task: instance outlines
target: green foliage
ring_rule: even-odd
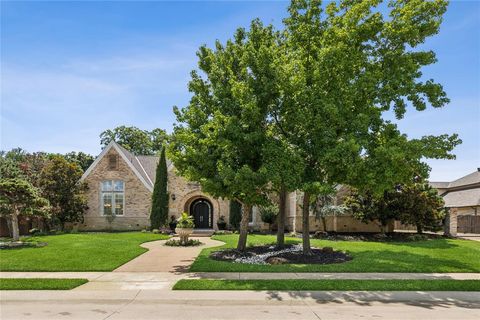
[[[165,242],[166,247],[167,246],[171,246],[175,247],[182,246],[198,246],[203,244],[203,243],[196,239],[189,239],[185,241],[186,242],[179,240],[175,239],[171,239]]]
[[[391,210],[391,202],[394,195],[393,192],[386,191],[381,195],[376,195],[371,192],[360,193],[357,191],[353,191],[351,195],[346,198],[344,204],[350,210],[354,217],[366,223],[368,222],[377,221],[384,232],[388,223],[398,218],[398,212]]]
[[[152,205],[150,217],[151,227],[157,229],[167,224],[168,214],[168,209],[169,195],[167,191],[168,177],[166,158],[165,152],[165,148],[163,148],[161,154],[159,162],[157,166],[156,173],[154,188],[152,195]]]
[[[0,212],[4,215],[20,215],[18,214],[27,215],[42,215],[44,216],[48,214],[49,203],[48,200],[42,197],[39,190],[26,180],[16,178],[12,179],[8,178],[9,179],[0,179]]]
[[[43,152],[28,153],[20,148],[16,148],[6,152],[1,151],[0,158],[0,177],[5,178],[19,178],[27,180],[35,187],[39,187],[39,181],[40,173],[48,159],[48,155]]]
[[[238,230],[240,225],[241,218],[242,212],[242,207],[241,203],[235,200],[231,200],[229,206],[229,223],[231,227],[235,230]]]
[[[68,162],[64,157],[57,155],[52,155],[41,171],[39,179],[39,183],[41,187],[43,196],[48,199],[52,208],[52,219],[54,223],[58,223],[63,229],[65,222],[78,222],[83,221],[83,214],[87,207],[86,191],[88,187],[85,183],[79,181],[82,175],[83,171],[77,163]]]
[[[261,220],[265,223],[270,224],[270,225],[274,223],[279,211],[279,210],[278,206],[274,204],[269,204],[271,205],[261,206],[259,208]]]
[[[159,129],[155,129],[151,131],[143,130],[134,127],[120,126],[111,130],[109,129],[104,131],[100,134],[101,144],[104,147],[108,145],[111,141],[115,141],[131,152],[138,155],[154,155],[158,153],[162,150],[162,146],[167,143],[169,138],[165,130]]]
[[[18,178],[2,178],[0,181],[0,215],[6,217],[10,220],[12,228],[12,237],[14,241],[19,241],[19,230],[18,221],[19,215],[30,216],[48,216],[49,212],[49,201],[41,196],[39,190],[26,180]]]
[[[73,151],[64,155],[64,158],[69,162],[77,163],[80,166],[83,171],[86,171],[94,161],[95,159],[92,155],[84,153],[85,152],[77,152]]]
[[[384,192],[382,196],[375,195],[371,192],[360,193],[357,191],[345,199],[345,204],[351,211],[355,217],[365,222],[377,220],[384,226],[389,222],[395,219],[400,221],[405,224],[409,224],[417,226],[417,230],[420,234],[424,230],[430,230],[437,231],[445,214],[443,198],[438,195],[436,190],[424,182],[418,182],[407,185],[399,185]]]
[[[381,117],[385,111],[392,109],[399,120],[404,116],[407,104],[412,104],[419,112],[428,106],[443,107],[448,101],[441,85],[429,80],[424,82],[421,78],[421,68],[436,62],[435,55],[432,51],[420,51],[417,46],[424,42],[426,38],[437,33],[448,2],[442,0],[432,1],[392,1],[387,11],[380,12],[376,7],[381,1],[350,1],[330,2],[324,10],[320,1],[292,1],[289,10],[289,16],[285,21],[286,28],[282,86],[285,90],[277,114],[283,135],[290,145],[297,148],[306,161],[303,189],[316,194],[316,183],[325,184],[343,183],[362,188],[367,188],[378,194],[398,183],[407,183],[414,174],[428,175],[428,167],[421,158],[450,158],[454,156],[449,153],[460,141],[456,135],[427,136],[420,139],[409,139],[398,130],[397,126]]]
[[[428,185],[428,183],[420,182],[408,186],[404,185],[399,186],[396,191],[390,204],[391,210],[397,214],[400,221],[405,224],[416,225],[418,233],[422,233],[425,230],[436,231],[440,228],[442,220],[445,216],[444,202],[442,197],[438,195],[437,190]]]
[[[188,212],[183,212],[181,216],[177,221],[177,228],[194,228],[195,226],[194,222],[194,218],[186,213]]]
[[[285,29],[279,32],[257,20],[252,21],[249,30],[239,28],[232,39],[223,44],[217,41],[213,50],[204,46],[198,51],[200,73],[194,70],[188,88],[193,94],[190,104],[183,109],[174,108],[178,123],[175,127],[171,149],[174,161],[181,174],[201,183],[204,190],[216,196],[239,200],[245,205],[265,205],[267,191],[284,187],[289,190],[298,188],[305,192],[304,229],[308,231],[309,196],[319,194],[323,188],[337,184],[347,184],[380,195],[394,184],[407,183],[415,175],[427,177],[429,169],[422,158],[454,158],[450,151],[461,142],[457,135],[428,136],[418,139],[410,139],[398,130],[397,125],[383,118],[386,112],[392,109],[398,119],[403,117],[409,104],[420,112],[430,106],[437,108],[446,105],[449,101],[441,85],[431,80],[423,81],[422,68],[436,62],[434,51],[421,51],[419,46],[429,37],[437,33],[447,5],[447,1],[392,1],[385,11],[377,8],[381,1],[355,1],[345,0],[330,3],[324,8],[319,0],[293,0],[288,9],[289,15],[284,21]]]

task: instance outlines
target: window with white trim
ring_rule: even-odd
[[[102,215],[123,215],[124,213],[125,196],[124,195],[124,182],[120,180],[106,180],[101,183],[101,205]]]

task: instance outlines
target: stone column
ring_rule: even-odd
[[[457,236],[457,209],[455,208],[450,208],[446,216],[445,220],[444,231],[445,235],[452,236]]]

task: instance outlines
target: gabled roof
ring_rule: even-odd
[[[461,207],[480,206],[480,169],[476,169],[478,170],[451,182],[430,182],[431,186],[438,189],[444,189],[441,194],[445,202],[445,207]]]
[[[480,168],[476,171],[471,173],[465,176],[451,182],[431,182],[429,183],[432,187],[437,188],[455,188],[467,186],[471,185],[480,184]]]
[[[480,183],[480,171],[478,170],[474,172],[451,182],[448,187],[449,188],[464,186],[473,184]]]
[[[108,152],[112,148],[114,148],[134,173],[150,192],[154,191],[153,190],[153,181],[155,181],[155,166],[158,161],[158,157],[150,156],[140,156],[143,158],[147,157],[150,158],[156,158],[154,159],[147,159],[149,160],[142,159],[143,161],[139,160],[137,156],[127,150],[115,142],[113,141],[105,147],[100,154],[82,176],[81,181],[85,179],[98,164],[101,160]],[[148,167],[149,172],[146,171],[142,163],[146,164],[148,163],[147,169]]]
[[[480,188],[473,188],[464,190],[448,192],[443,198],[445,203],[445,207],[449,208],[452,207],[471,207],[480,206]]]

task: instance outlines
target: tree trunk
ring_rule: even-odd
[[[283,187],[279,193],[279,212],[277,216],[277,248],[281,249],[284,248],[285,240],[285,225],[286,209],[287,191]]]
[[[243,204],[242,217],[240,224],[240,232],[237,247],[237,249],[241,251],[245,251],[246,247],[248,228],[249,217],[251,209],[251,205]]]
[[[310,195],[308,192],[304,192],[303,204],[302,213],[302,232],[303,250],[303,254],[306,255],[311,255],[313,254],[311,250],[310,242],[309,227],[309,211],[310,199]]]
[[[416,225],[418,235],[419,234],[423,234],[423,229],[421,225]]]
[[[326,219],[323,215],[321,218],[321,219],[323,226],[324,232],[327,232],[327,228]]]
[[[18,211],[15,207],[12,215],[11,216],[12,231],[12,235],[13,241],[19,241],[19,232],[18,215]]]

